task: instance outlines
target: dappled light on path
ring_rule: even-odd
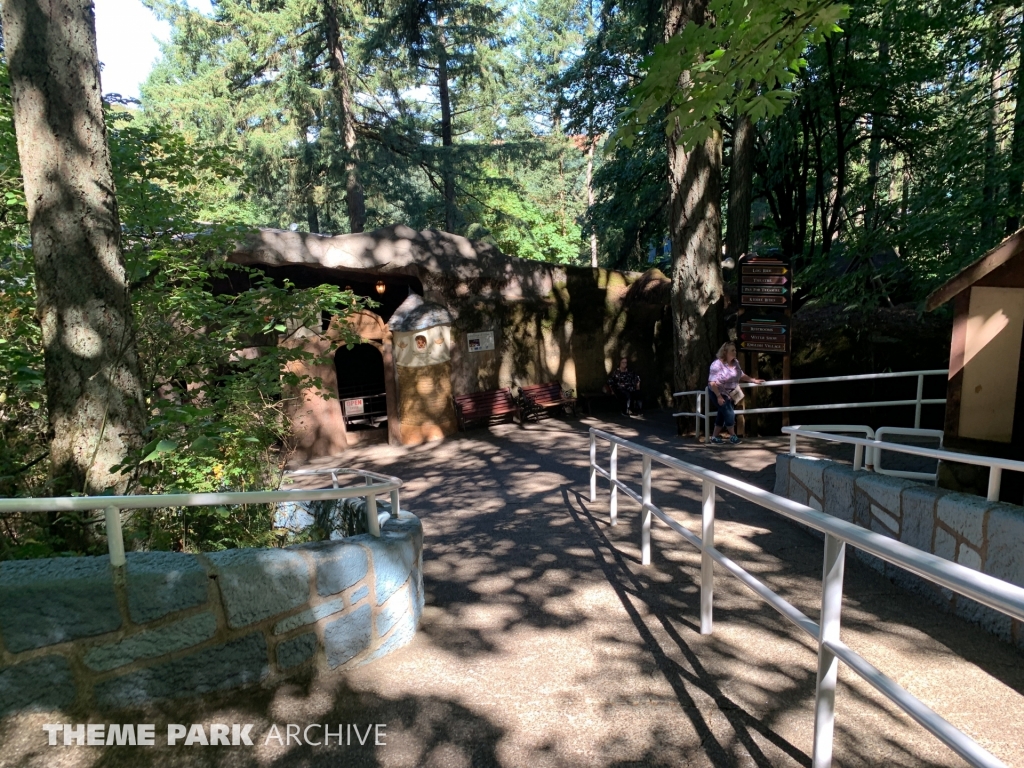
[[[654,523],[652,566],[640,566],[638,505],[620,495],[619,525],[609,526],[607,483],[593,505],[589,500],[587,427],[592,424],[771,489],[774,475],[773,453],[760,441],[716,452],[675,437],[669,420],[606,422],[584,419],[477,430],[440,444],[401,449],[373,445],[345,454],[344,464],[396,475],[405,481],[402,500],[423,521],[426,606],[420,631],[408,647],[345,675],[155,707],[145,713],[117,714],[127,722],[255,722],[257,733],[275,723],[388,723],[386,747],[262,746],[203,750],[189,764],[215,766],[559,766],[809,766],[816,662],[814,643],[720,570],[716,580],[715,633],[699,635],[699,554],[664,526]],[[1024,764],[1022,655],[976,628],[933,609],[848,558],[843,640],[1010,764]],[[812,618],[819,612],[822,543],[807,532],[747,503],[720,493],[717,529],[719,548]],[[835,764],[845,766],[958,766],[960,759],[844,670],[840,671]],[[54,754],[76,766],[181,765],[181,748],[32,751],[11,719],[0,731],[0,740],[18,742],[23,765],[52,766]],[[664,468],[654,469],[654,501],[692,530],[698,530],[700,486]],[[619,474],[639,484],[640,460],[622,452]],[[116,723],[111,712],[96,718]]]

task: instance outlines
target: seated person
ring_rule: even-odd
[[[640,389],[640,377],[635,373],[629,370],[627,357],[622,357],[619,362],[619,367],[613,371],[608,380],[608,386],[619,402],[622,415],[642,415],[642,401]]]

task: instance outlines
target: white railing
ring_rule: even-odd
[[[790,379],[767,381],[759,385],[747,383],[739,385],[744,388],[836,383],[840,382],[865,381],[917,377],[917,391],[914,399],[788,406],[784,406],[744,409],[736,414],[745,416],[772,413],[790,413],[852,408],[902,406],[915,405],[915,428],[920,428],[922,405],[945,404],[945,398],[924,399],[923,395],[925,376],[948,376],[948,369],[926,370],[798,379]],[[673,393],[673,398],[692,396],[696,398],[695,411],[681,411],[672,414],[677,418],[693,416],[695,433],[700,433],[700,422],[703,418],[705,440],[710,435],[711,423],[718,411],[711,412],[706,389]]]
[[[797,437],[811,438],[857,446],[857,451],[867,448],[869,453],[873,452],[877,471],[877,457],[881,450],[897,452],[941,460],[989,467],[987,495],[988,501],[999,501],[1002,475],[1003,470],[1024,472],[1024,461],[974,455],[941,449],[937,449],[836,434],[828,434],[816,430],[816,425],[800,426],[784,427],[782,431],[790,436],[790,455],[797,456]],[[855,455],[854,470],[862,469]],[[921,473],[927,479],[933,475]],[[892,428],[883,428],[889,432],[894,433]],[[885,472],[895,474],[893,469]]]
[[[623,439],[602,430],[590,428],[590,500],[596,501],[598,475],[609,479],[611,492],[610,511],[611,525],[617,524],[619,491],[641,505],[641,564],[651,564],[651,516],[658,518],[701,552],[700,632],[707,635],[712,632],[714,562],[718,564],[815,640],[818,647],[818,668],[815,698],[815,715],[812,768],[831,767],[838,661],[843,661],[863,679],[974,766],[990,768],[1004,764],[840,641],[840,628],[845,550],[847,544],[1017,619],[1024,620],[1024,589],[943,559],[735,479]],[[715,502],[717,490],[723,490],[825,534],[820,624],[815,622],[714,547]],[[702,482],[702,512],[700,537],[679,523],[651,502],[652,463],[657,462]],[[618,478],[618,453],[620,448],[639,454],[642,459],[641,493],[637,493]],[[597,463],[597,440],[610,442],[611,452],[608,471]]]
[[[124,566],[126,562],[120,514],[121,510],[206,506],[220,506],[366,498],[366,525],[370,534],[380,537],[380,522],[378,518],[376,496],[385,493],[391,494],[391,516],[397,516],[399,511],[399,493],[402,483],[400,479],[364,470],[341,468],[319,470],[303,470],[287,473],[293,476],[331,474],[334,487],[327,489],[305,489],[252,492],[218,492],[214,493],[33,498],[16,498],[0,499],[0,516],[22,513],[104,511],[108,548],[111,564],[116,567]],[[338,474],[353,474],[363,477],[363,484],[338,488]]]

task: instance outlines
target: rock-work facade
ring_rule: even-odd
[[[432,368],[446,368],[451,394],[459,395],[505,387],[556,382],[583,395],[600,393],[620,355],[626,355],[642,379],[646,401],[671,403],[673,375],[673,329],[669,304],[670,280],[655,268],[642,274],[531,261],[502,254],[492,245],[433,230],[418,232],[400,225],[369,232],[331,237],[266,229],[253,234],[228,257],[232,262],[265,268],[302,268],[308,282],[322,280],[412,280],[422,286],[423,301],[452,317],[445,331],[448,355]],[[334,420],[310,407],[304,432],[321,440],[300,441],[299,461],[319,455],[329,441],[319,435],[343,431],[339,410]],[[402,425],[403,404],[397,400],[389,409],[389,434],[392,443],[432,439],[419,424]],[[380,342],[386,364],[395,365],[391,335]],[[453,420],[434,416],[430,421],[447,435],[455,429]],[[424,382],[420,389],[434,391],[434,382]],[[430,366],[422,367],[424,376],[437,374]],[[413,391],[418,385],[405,381],[404,390]],[[406,369],[406,378],[418,371]],[[311,339],[320,333],[310,329]]]
[[[31,709],[60,710],[74,705],[107,708],[129,706],[160,699],[188,697],[283,679],[298,672],[330,672],[374,660],[411,641],[423,607],[422,570],[422,529],[416,516],[405,513],[384,523],[381,538],[366,535],[281,549],[243,549],[196,555],[166,552],[128,553],[126,567],[114,570],[106,557],[0,562],[0,714]]]
[[[909,480],[862,471],[853,471],[850,467],[827,460],[783,455],[776,458],[776,494],[807,505],[831,515],[1002,580],[1024,588],[1024,507],[1000,502],[991,502],[977,496],[959,493]],[[1024,624],[855,549],[856,555],[895,582],[923,595],[1024,649]]]

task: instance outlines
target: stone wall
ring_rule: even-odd
[[[852,523],[1024,588],[1024,508],[898,478],[861,471],[828,460],[782,455],[777,456],[775,493]],[[855,549],[856,555],[897,583],[923,595],[959,615],[980,624],[993,633],[1024,648],[1024,624]]]
[[[333,671],[368,662],[408,643],[414,635],[423,605],[421,524],[415,516],[405,513],[384,523],[381,537],[362,536],[279,549],[243,549],[196,555],[166,552],[128,553],[126,566],[115,570],[105,557],[0,562],[0,714],[34,708],[55,709],[74,705],[105,708],[135,705],[152,700],[187,697],[261,683],[271,683],[300,672]]]

